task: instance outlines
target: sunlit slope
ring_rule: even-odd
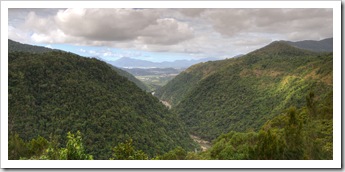
[[[333,89],[332,73],[333,60],[332,53],[318,53],[300,49],[291,46],[283,42],[273,42],[267,46],[241,57],[232,59],[198,64],[191,67],[171,81],[164,87],[155,94],[162,99],[170,102],[175,106],[174,108],[186,124],[192,134],[200,136],[205,139],[212,140],[221,134],[231,131],[240,131],[257,130],[268,120],[279,114],[285,109],[292,105],[300,107],[305,105],[305,95],[312,90],[316,94],[316,99],[321,99]]]

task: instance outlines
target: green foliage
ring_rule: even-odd
[[[249,159],[249,152],[253,147],[256,143],[257,137],[257,133],[251,132],[245,133],[241,133],[232,131],[226,134],[223,134],[216,139],[211,149],[209,150],[211,159],[226,160],[242,160]]]
[[[91,155],[86,154],[85,151],[84,147],[82,143],[81,133],[78,131],[75,135],[69,132],[67,134],[67,140],[66,148],[62,148],[60,151],[60,159],[73,160],[91,160],[93,159]]]
[[[331,53],[315,53],[294,48],[278,42],[238,58],[221,61],[197,64],[183,72],[155,94],[173,105],[173,110],[169,111],[159,100],[136,86],[125,77],[121,76],[108,65],[96,59],[83,58],[74,54],[62,52],[33,53],[15,52],[9,54],[9,143],[9,159],[150,159],[167,159],[176,160],[199,159],[290,159],[333,159],[333,153],[333,75],[333,58]],[[204,152],[190,152],[196,147],[186,131],[209,141],[215,139],[211,148]],[[45,138],[53,135],[61,136],[67,133],[67,137],[51,138],[49,142]],[[65,147],[59,146],[66,143]],[[120,143],[114,147],[114,143]]]
[[[66,147],[64,148],[58,148],[55,140],[51,140],[50,142],[41,137],[36,138],[38,139],[33,139],[28,143],[31,150],[35,150],[39,149],[39,151],[35,151],[30,154],[29,156],[25,154],[20,154],[20,159],[23,160],[29,159],[32,160],[91,160],[93,159],[92,155],[87,154],[85,151],[82,141],[81,133],[78,131],[75,135],[69,132],[67,134],[67,140]],[[42,149],[42,145],[41,142],[45,142],[44,147],[46,149]]]
[[[287,126],[284,131],[285,137],[286,146],[286,150],[284,153],[287,159],[296,160],[301,159],[303,158],[304,150],[303,143],[304,142],[302,134],[302,123],[297,119],[296,114],[296,109],[291,107],[288,111],[289,122]]]
[[[35,53],[15,52],[9,54],[9,133],[16,133],[25,140],[30,140],[40,135],[47,138],[52,134],[56,136],[62,136],[69,131],[74,132],[81,131],[84,135],[85,150],[93,155],[95,159],[109,159],[111,155],[111,145],[133,138],[134,146],[142,150],[151,157],[167,152],[179,145],[188,150],[194,150],[194,144],[176,114],[171,112],[154,97],[149,93],[143,91],[125,78],[117,74],[109,65],[96,59],[85,58],[69,53],[61,52]],[[64,144],[68,139],[64,137],[58,137],[58,144]]]
[[[186,160],[187,156],[187,151],[182,148],[183,147],[179,147],[175,148],[175,149],[168,152],[163,155],[158,157],[157,159],[164,160]],[[190,153],[189,156],[191,158],[193,157]]]
[[[28,158],[34,155],[41,154],[48,146],[48,141],[44,138],[40,136],[39,136],[35,139],[30,140],[32,141],[27,142],[23,141],[19,136],[18,134],[14,134],[9,136],[8,147],[8,159],[11,160],[16,160],[22,158]]]
[[[161,88],[157,89],[155,92],[155,96],[156,96],[162,100],[164,100],[168,102],[174,107],[180,103],[185,97],[188,92],[201,80],[212,73],[216,68],[220,66],[219,62],[207,62],[205,63],[200,63],[192,66],[186,70],[182,72],[169,82]]]
[[[272,132],[270,129],[267,131],[260,130],[256,147],[251,149],[249,152],[249,155],[250,159],[267,160],[276,160],[283,159],[284,155],[285,142],[284,141],[276,132]]]
[[[203,155],[206,155],[206,159],[233,159],[273,160],[301,160],[305,159],[318,160],[332,159],[333,138],[332,127],[332,118],[328,117],[332,114],[322,115],[319,114],[331,113],[333,108],[330,91],[326,99],[315,100],[315,95],[311,92],[307,94],[306,101],[309,101],[308,105],[313,104],[314,111],[310,110],[311,106],[307,106],[296,109],[295,107],[291,107],[281,114],[266,122],[258,132],[248,132],[242,133],[233,131],[226,134],[223,134],[213,141],[213,146]]]
[[[148,160],[148,156],[141,150],[135,150],[134,146],[133,145],[133,140],[131,139],[129,140],[128,140],[124,143],[120,143],[115,147],[113,149],[113,158],[110,158],[110,160]]]
[[[232,131],[238,131],[242,132],[250,130],[258,131],[265,122],[280,114],[286,109],[292,106],[299,108],[306,106],[305,94],[314,89],[315,99],[324,99],[329,90],[332,90],[332,78],[333,60],[332,53],[316,53],[292,47],[282,42],[275,42],[263,48],[238,58],[198,64],[191,67],[177,76],[165,86],[161,89],[156,91],[156,96],[171,103],[175,112],[179,115],[189,129],[191,133],[209,141],[213,140],[222,133],[226,133]]]

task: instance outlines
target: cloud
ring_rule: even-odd
[[[172,18],[166,18],[162,19],[158,19],[156,25],[151,25],[146,28],[142,31],[142,36],[139,36],[138,40],[148,44],[157,44],[170,45],[174,44],[193,38],[193,29],[190,27],[185,23],[179,22],[176,20]]]
[[[215,30],[225,36],[231,37],[243,33],[261,33],[280,34],[285,35],[286,39],[300,40],[307,39],[320,39],[332,36],[333,22],[331,9],[230,9],[209,9],[203,13],[203,17],[211,22]]]
[[[9,38],[26,43],[44,43],[52,45],[58,43],[88,46],[98,46],[111,47],[134,50],[140,50],[158,52],[169,52],[191,54],[202,57],[217,56],[232,56],[245,53],[261,47],[275,40],[290,40],[294,41],[310,39],[317,40],[333,36],[333,18],[332,9],[254,9],[158,9],[131,9],[107,8],[105,9],[9,9],[9,25],[8,30]],[[108,51],[109,52],[94,52],[94,55],[110,57],[114,56],[118,57],[124,55]],[[81,52],[91,54],[93,52]]]
[[[148,10],[119,9],[118,9],[69,9],[59,11],[56,16],[55,20],[58,26],[62,31],[68,35],[79,37],[82,37],[89,40],[108,41],[117,41],[130,40],[134,39],[139,36],[141,31],[145,28],[152,24],[155,24],[158,16],[154,11]]]
[[[37,15],[35,10],[27,12],[24,22],[20,27],[28,32],[33,41],[43,43],[74,43],[94,45],[110,45],[123,42],[128,42],[142,44],[173,45],[184,41],[193,38],[193,29],[186,23],[180,22],[173,18],[160,18],[158,11],[147,9],[64,9],[60,9],[53,15]]]
[[[34,11],[30,11],[27,15],[25,19],[24,27],[29,29],[33,32],[43,34],[47,34],[56,29],[56,26],[52,16],[45,17],[41,17],[37,15],[36,14]]]
[[[185,8],[181,8],[183,9],[178,9],[179,12],[186,16],[191,17],[196,17],[201,16],[199,15],[207,9],[197,8],[191,8],[189,9]]]

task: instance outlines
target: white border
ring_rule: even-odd
[[[341,72],[341,1],[245,1],[146,1],[116,1],[112,2],[106,1],[90,2],[72,1],[70,2],[66,1],[62,2],[56,1],[2,1],[1,4],[1,134],[1,168],[341,168]],[[273,161],[257,161],[249,160],[245,161],[215,160],[199,160],[177,161],[168,160],[166,161],[157,161],[153,160],[147,161],[79,161],[47,161],[31,160],[33,161],[8,160],[8,147],[7,143],[8,137],[8,118],[8,40],[8,8],[81,8],[79,7],[88,8],[149,8],[333,8],[333,41],[334,45],[333,62],[333,102],[334,106],[333,125],[334,129],[333,156],[334,160],[283,161],[285,160]]]

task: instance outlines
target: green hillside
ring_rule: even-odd
[[[306,95],[306,106],[298,109],[291,107],[282,113],[265,123],[258,132],[248,131],[250,132],[236,132],[232,131],[228,133],[223,134],[213,141],[213,146],[205,152],[201,153],[198,157],[200,159],[213,159],[244,160],[248,159],[261,160],[318,160],[333,159],[333,117],[333,99],[332,92],[326,95],[326,97],[317,101],[315,100],[315,96],[312,92]]]
[[[9,52],[20,52],[39,53],[43,53],[47,52],[58,51],[63,52],[62,50],[52,49],[39,46],[35,46],[26,44],[19,43],[9,39],[8,42],[8,48]],[[143,90],[148,91],[149,91],[149,89],[146,85],[129,73],[121,69],[115,67],[109,64],[113,70],[115,70],[120,76],[124,76],[125,77],[129,80],[134,83],[140,88]]]
[[[82,134],[83,142],[86,148],[86,153],[93,155],[95,159],[109,159],[112,153],[112,148],[119,143],[132,139],[135,147],[143,151],[151,157],[171,150],[178,146],[188,150],[194,150],[193,142],[175,114],[171,112],[154,97],[139,88],[116,72],[107,64],[96,59],[84,58],[70,53],[55,51],[44,53],[37,53],[17,52],[9,53],[9,87],[8,91],[9,95],[8,101],[9,119],[8,127],[10,136],[15,134],[27,141],[41,136],[47,139],[52,135],[59,136],[59,145],[66,145],[66,135],[69,131],[75,133],[79,130]]]
[[[333,88],[332,76],[333,60],[332,53],[317,53],[293,47],[283,42],[273,42],[267,46],[241,57],[219,61],[202,63],[193,66],[180,74],[161,89],[156,91],[155,95],[161,99],[169,102],[173,105],[173,109],[178,113],[192,134],[199,136],[207,140],[211,140],[223,133],[234,131],[257,131],[267,121],[280,114],[284,110],[291,106],[295,106],[299,108],[305,105],[305,95],[312,90],[316,94],[316,99],[323,99]]]

